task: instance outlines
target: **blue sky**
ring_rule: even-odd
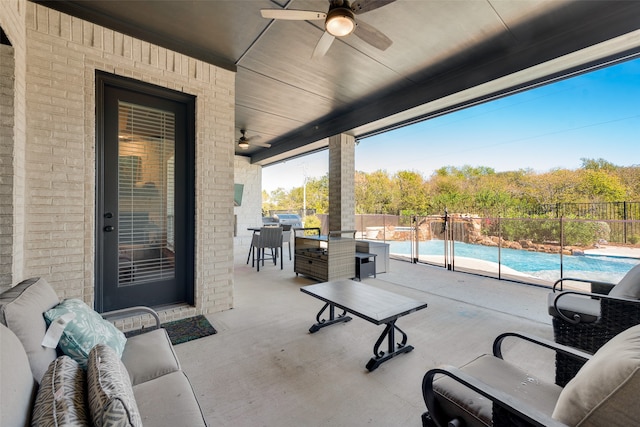
[[[385,170],[391,174],[401,170],[417,171],[427,178],[437,169],[444,166],[486,166],[502,171],[530,168],[537,172],[545,172],[555,168],[575,169],[580,167],[582,158],[601,158],[620,166],[640,165],[640,59],[631,61],[565,80],[362,140],[356,148],[355,170],[367,172]],[[305,173],[310,179],[324,176],[328,170],[328,151],[321,152],[276,165],[263,168],[263,190],[272,191],[280,187],[287,190],[303,185]]]

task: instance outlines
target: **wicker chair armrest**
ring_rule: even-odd
[[[564,291],[556,296],[554,300],[554,307],[560,318],[570,323],[575,324],[580,323],[581,319],[579,314],[574,314],[574,318],[570,318],[562,313],[562,312],[558,307],[558,302],[561,297],[568,295],[579,295],[604,301],[608,304],[616,305],[615,304],[635,306],[636,304],[639,310],[640,308],[640,300],[618,297],[602,294],[578,291]]]
[[[529,405],[525,402],[515,399],[513,396],[503,392],[464,372],[459,369],[452,366],[445,365],[429,370],[423,378],[422,389],[424,399],[430,415],[435,423],[438,427],[446,427],[448,421],[443,421],[444,417],[435,399],[435,393],[433,389],[433,380],[436,375],[444,375],[451,378],[459,383],[483,396],[521,419],[534,426],[547,427],[566,427],[566,424],[560,422],[550,417]]]
[[[601,294],[608,294],[615,285],[615,284],[607,282],[591,280],[590,279],[576,278],[564,277],[566,278],[561,278],[556,281],[553,286],[553,292],[559,291],[563,291],[563,281],[570,281],[586,283],[591,284],[591,292]]]
[[[507,332],[500,335],[494,340],[493,347],[493,355],[503,360],[502,348],[502,344],[505,339],[511,337],[521,339],[546,348],[580,361],[588,361],[593,355],[575,348],[564,345],[551,340],[546,339],[530,334],[522,332]]]
[[[161,324],[159,316],[157,312],[150,307],[142,306],[135,306],[132,307],[101,313],[101,315],[105,320],[109,320],[137,315],[142,314],[150,314],[154,319],[156,323],[156,327],[160,328]]]

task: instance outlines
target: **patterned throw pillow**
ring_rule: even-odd
[[[65,355],[59,357],[50,364],[42,379],[33,408],[31,427],[89,426],[87,404],[85,397],[85,371],[72,359]]]
[[[90,352],[88,362],[87,377],[88,397],[91,419],[96,427],[108,426],[113,427],[135,427],[142,426],[140,415],[133,393],[129,375],[120,358],[109,346],[98,344]]]
[[[111,323],[105,320],[101,316],[82,301],[77,299],[67,299],[44,313],[48,326],[61,316],[67,313],[75,313],[75,318],[68,323],[62,335],[58,344],[63,353],[69,356],[78,362],[82,368],[86,369],[88,354],[96,344],[107,344],[121,357],[126,341],[125,335]]]

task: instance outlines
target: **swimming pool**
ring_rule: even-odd
[[[562,259],[563,277],[571,277],[586,278],[616,283],[633,267],[640,263],[640,259],[623,257],[588,255],[582,256],[563,255]],[[560,255],[503,248],[500,251],[500,260],[502,265],[517,271],[543,280],[554,281],[560,277]],[[461,257],[477,259],[494,263],[498,263],[498,248],[486,246],[455,242],[454,249],[454,257]],[[444,243],[441,239],[419,242],[419,256],[444,256]],[[390,246],[390,254],[396,254],[408,257],[411,253],[411,241],[386,241]]]

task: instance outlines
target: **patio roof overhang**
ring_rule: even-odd
[[[263,19],[260,9],[296,9],[324,11],[329,7],[325,0],[267,0],[186,2],[178,0],[128,2],[124,1],[31,0],[53,8],[237,72],[235,124],[237,138],[243,128],[248,136],[259,135],[262,142],[271,144],[270,148],[251,146],[246,150],[236,148],[236,154],[250,157],[252,163],[266,165],[326,148],[328,136],[345,133],[359,139],[571,75],[640,55],[640,1],[596,0],[462,1],[444,2],[399,0],[357,16],[387,35],[394,43],[383,52],[353,36],[336,40],[323,58],[312,61],[311,54],[324,29],[321,21],[287,21]]]

